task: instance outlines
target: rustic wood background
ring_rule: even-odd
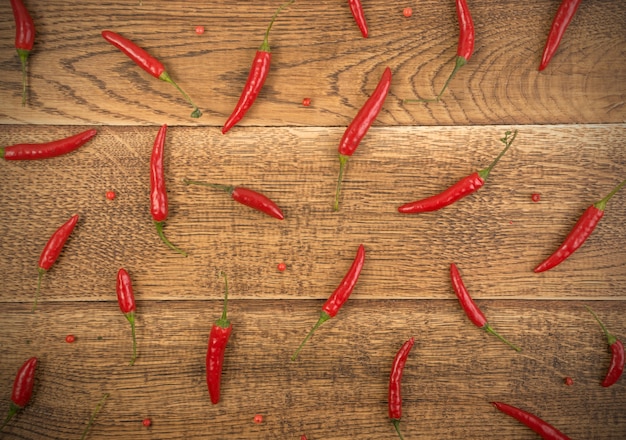
[[[8,0],[0,3],[0,146],[58,139],[94,126],[99,135],[75,153],[41,162],[1,162],[0,300],[0,412],[8,411],[13,378],[20,365],[32,355],[40,358],[33,399],[0,434],[2,439],[78,439],[102,393],[110,394],[87,438],[204,439],[386,439],[398,438],[387,416],[387,384],[392,358],[406,338],[417,338],[404,372],[402,430],[406,439],[534,439],[537,434],[491,407],[489,401],[500,400],[535,413],[574,439],[626,439],[626,377],[606,390],[599,385],[611,359],[602,331],[584,306],[592,307],[616,336],[626,340],[626,190],[611,199],[602,222],[582,248],[554,270],[536,275],[531,270],[557,247],[583,211],[626,177],[626,9],[622,0],[584,1],[549,67],[541,73],[536,70],[558,0],[469,0],[476,28],[476,53],[461,69],[439,103],[403,104],[403,99],[436,95],[452,69],[458,36],[454,2],[362,0],[371,35],[363,40],[344,0],[297,1],[280,14],[269,37],[274,56],[270,75],[255,104],[240,124],[225,136],[219,130],[238,99],[253,57],[279,1],[25,1],[38,30],[30,60],[28,105],[22,108],[20,63],[13,45],[15,27]],[[348,164],[339,213],[331,211],[338,168],[337,145],[346,127],[375,86],[386,65],[394,72],[392,87],[381,114]],[[517,139],[479,192],[439,212],[410,216],[397,214],[397,205],[436,193],[465,175],[487,166],[502,148],[499,138],[508,130],[518,130]],[[168,250],[157,237],[148,211],[149,155],[159,125],[169,124],[165,155],[171,213],[164,230],[173,242],[190,253],[187,259]],[[223,287],[219,272],[227,272],[230,284],[229,316],[235,328],[226,352],[220,404],[212,406],[206,389],[204,360],[209,327],[221,314]],[[336,317],[320,328],[294,363],[288,359],[318,317],[323,300],[334,290],[352,261],[359,242],[368,250],[365,267],[352,297]],[[199,120],[189,118],[191,108],[172,86],[149,76],[99,35],[105,28],[121,33],[154,54],[205,113]],[[518,354],[469,323],[450,288],[448,265],[458,264],[467,286],[496,330],[524,349]],[[235,203],[224,192],[182,184],[184,177],[226,184],[240,184],[263,192],[281,205],[287,218],[281,222]],[[54,230],[75,212],[81,218],[56,265],[44,276],[38,309],[32,313],[39,253]],[[138,360],[130,368],[130,329],[115,301],[115,275],[121,266],[131,272],[137,300]],[[406,6],[414,8],[410,19],[401,14]],[[104,198],[109,189],[118,193],[114,201]],[[279,261],[288,264],[285,273],[275,269]],[[265,416],[262,424],[252,423],[256,413]],[[199,24],[207,30],[200,36],[193,31]]]

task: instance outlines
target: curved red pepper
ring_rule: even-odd
[[[338,178],[334,206],[336,212],[339,208],[339,197],[341,185],[345,168],[349,158],[355,152],[361,141],[378,115],[382,108],[389,91],[391,83],[392,75],[390,68],[386,67],[381,77],[377,86],[371,96],[367,99],[345,131],[339,144],[338,148],[340,164],[339,176]]]
[[[167,73],[163,64],[138,45],[122,36],[114,32],[105,29],[101,34],[105,40],[120,50],[140,67],[154,77],[171,84],[179,91],[187,102],[193,106],[193,111],[190,117],[199,118],[202,114],[200,110],[178,84],[172,80],[171,76]]]
[[[349,5],[350,9],[355,21],[359,28],[364,38],[368,38],[368,29],[363,9],[362,5],[360,0],[348,0]]]
[[[23,364],[19,369],[14,380],[11,398],[11,402],[8,414],[0,428],[0,432],[3,429],[17,412],[25,407],[29,402],[32,396],[34,385],[35,372],[38,360],[36,357],[32,357],[23,363]]]
[[[168,199],[165,181],[163,155],[167,129],[167,125],[163,124],[159,130],[155,139],[151,156],[150,165],[150,211],[159,236],[164,243],[171,249],[186,257],[186,253],[171,243],[164,234],[163,230],[164,222],[168,216]]]
[[[43,274],[51,268],[58,258],[67,240],[78,222],[79,216],[75,214],[55,231],[46,244],[41,252],[38,264],[38,284],[34,304],[32,310],[35,310],[41,285]]]
[[[587,239],[591,235],[602,218],[608,201],[616,193],[626,184],[626,179],[619,184],[605,197],[587,208],[561,244],[554,252],[534,269],[535,273],[543,272],[553,268],[561,263],[576,251]]]
[[[329,319],[337,315],[338,311],[348,299],[354,288],[364,264],[365,258],[365,247],[361,244],[358,249],[356,256],[350,268],[339,285],[323,305],[321,315],[317,322],[307,335],[291,358],[294,361],[305,344],[320,326]]]
[[[206,377],[208,389],[212,403],[217,404],[220,398],[221,378],[225,353],[225,349],[233,328],[227,316],[228,284],[226,274],[223,274],[225,282],[225,295],[222,315],[220,319],[213,324],[210,333],[206,358]]]
[[[500,411],[516,419],[531,429],[538,434],[545,440],[570,440],[570,438],[551,425],[535,415],[510,405],[500,402],[491,402],[492,405]]]
[[[522,350],[508,341],[496,332],[487,321],[485,316],[475,303],[466,288],[457,267],[454,263],[451,263],[450,268],[450,275],[453,288],[458,299],[467,316],[472,322],[476,326],[495,336],[515,350],[520,351]]]
[[[133,350],[130,365],[133,366],[136,359],[136,352],[135,319],[136,304],[131,279],[128,273],[124,268],[120,268],[117,275],[116,290],[117,298],[120,309],[130,323],[133,343]]]
[[[401,385],[402,377],[407,358],[414,344],[414,338],[412,337],[405,342],[396,354],[393,362],[389,381],[388,396],[388,410],[389,416],[400,438],[403,439],[399,426],[402,414],[402,408]]]
[[[45,143],[29,144],[17,144],[5,147],[0,149],[0,156],[7,160],[30,160],[45,159],[62,155],[74,151],[89,141],[97,134],[97,130],[90,129],[69,137]]]
[[[269,43],[269,33],[276,18],[282,9],[294,2],[296,0],[290,0],[279,7],[274,14],[266,31],[264,39],[259,49],[256,53],[245,85],[241,94],[239,100],[234,109],[222,128],[223,135],[241,120],[255,101],[264,84],[269,72],[271,63],[271,55]]]
[[[258,192],[244,187],[236,186],[223,185],[190,180],[185,178],[183,182],[188,185],[190,184],[213,187],[224,191],[230,194],[233,200],[269,215],[280,220],[284,220],[284,216],[278,205],[266,196]]]
[[[25,106],[26,101],[27,63],[28,57],[34,45],[35,31],[34,23],[28,11],[21,0],[10,0],[16,26],[15,45],[18,54],[21,61],[22,71],[22,106]]]
[[[483,186],[491,171],[512,144],[517,134],[517,129],[509,140],[510,131],[507,131],[504,138],[500,139],[505,145],[505,147],[491,164],[486,168],[463,178],[442,192],[431,197],[408,203],[398,207],[398,212],[403,213],[417,213],[434,211],[450,205],[459,200],[477,191]]]
[[[551,27],[544,49],[538,71],[541,71],[545,69],[555,53],[566,30],[573,18],[582,0],[563,0],[560,5],[554,18]]]
[[[616,383],[623,373],[625,361],[625,355],[623,343],[610,333],[604,324],[595,313],[588,307],[585,308],[592,314],[601,327],[607,339],[608,344],[612,354],[611,361],[605,377],[601,383],[603,387],[608,387]]]

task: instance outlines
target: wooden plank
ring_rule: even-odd
[[[387,417],[387,385],[391,362],[396,351],[405,340],[414,335],[417,341],[408,359],[402,383],[403,411],[401,427],[406,438],[533,439],[534,433],[491,407],[488,401],[501,400],[536,413],[573,438],[621,439],[626,431],[624,379],[607,389],[599,386],[610,360],[602,330],[582,305],[591,305],[618,337],[626,332],[622,318],[626,310],[625,301],[479,301],[494,328],[524,348],[520,354],[470,324],[455,300],[349,301],[335,318],[322,326],[294,363],[288,359],[318,316],[320,301],[240,300],[241,292],[233,291],[228,313],[234,327],[227,349],[222,380],[222,397],[219,405],[211,405],[206,387],[204,360],[210,324],[220,316],[222,304],[216,291],[210,301],[138,301],[137,330],[139,354],[135,366],[129,367],[130,331],[115,302],[47,304],[40,314],[33,314],[21,304],[2,304],[3,329],[0,346],[0,409],[7,409],[13,375],[23,360],[33,355],[40,358],[33,402],[15,418],[2,437],[8,439],[78,438],[94,406],[104,392],[111,393],[88,438],[107,439],[127,437],[168,439],[279,438],[340,439],[351,438],[390,439],[395,435]],[[146,416],[154,421],[148,431],[140,423]],[[264,424],[253,424],[254,414],[264,415]],[[63,341],[70,332],[77,338],[72,345]],[[565,376],[573,377],[574,386],[563,385]]]
[[[297,2],[281,13],[270,36],[273,58],[271,72],[257,102],[240,124],[246,126],[281,126],[286,125],[347,126],[376,84],[386,65],[395,73],[391,91],[376,125],[439,125],[585,123],[622,123],[626,117],[623,85],[626,81],[626,11],[621,0],[582,3],[551,64],[545,72],[536,71],[557,4],[553,0],[503,1],[478,0],[469,2],[476,28],[476,53],[453,80],[441,103],[404,105],[402,99],[435,96],[451,71],[458,38],[458,28],[453,2],[421,1],[409,20],[402,15],[402,7],[383,0],[369,0],[364,7],[372,36],[362,39],[345,2],[327,1]],[[62,1],[27,0],[37,27],[37,40],[29,64],[29,106],[21,108],[20,63],[13,47],[14,25],[8,1],[0,3],[0,65],[4,74],[0,87],[0,123],[141,125],[154,124],[221,126],[237,102],[253,57],[279,1],[230,2],[148,1],[82,1],[79,8]],[[205,111],[200,121],[189,118],[190,108],[173,87],[148,75],[102,39],[100,32],[107,28],[125,34],[163,61],[171,75]],[[313,99],[310,109],[300,105],[304,96]],[[202,36],[193,31],[197,24],[207,28]]]
[[[112,298],[118,267],[129,269],[142,299],[202,299],[220,283],[215,276],[221,269],[233,275],[233,289],[248,298],[325,298],[336,287],[354,257],[359,243],[366,245],[368,259],[355,295],[360,298],[450,298],[448,264],[457,262],[473,295],[484,298],[625,298],[626,268],[625,191],[620,192],[608,203],[605,217],[589,240],[567,262],[547,273],[535,274],[531,270],[558,246],[585,208],[601,198],[626,176],[626,151],[620,142],[626,135],[626,125],[519,127],[518,137],[479,192],[440,211],[418,215],[401,215],[395,210],[400,204],[439,192],[462,177],[488,165],[501,149],[504,127],[373,128],[347,166],[339,213],[331,211],[338,170],[336,148],[342,128],[283,128],[246,130],[224,138],[214,129],[171,127],[167,134],[166,165],[170,210],[165,230],[171,241],[190,253],[187,259],[173,252],[159,241],[149,213],[149,157],[157,128],[101,127],[95,139],[75,153],[45,161],[0,163],[5,188],[0,193],[3,235],[0,244],[0,265],[3,269],[2,301],[32,302],[36,285],[38,256],[52,232],[75,212],[82,216],[58,263],[43,278],[41,301],[98,301]],[[282,222],[231,201],[227,194],[209,188],[183,185],[183,177],[226,184],[242,185],[263,192],[283,207],[286,217]],[[4,126],[0,132],[0,143],[33,142],[75,134],[74,127]],[[114,190],[118,197],[111,202],[104,197],[107,190]],[[283,260],[288,266],[286,273],[277,272],[276,265]],[[541,193],[540,203],[531,201],[531,193]]]

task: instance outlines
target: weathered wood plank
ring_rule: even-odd
[[[139,356],[133,368],[127,365],[130,354],[130,331],[115,302],[47,304],[35,315],[23,304],[2,304],[3,331],[0,340],[0,409],[7,410],[13,376],[20,363],[32,355],[40,358],[33,401],[2,433],[5,439],[78,438],[96,402],[105,391],[111,393],[88,438],[107,439],[148,435],[154,438],[222,439],[227,438],[299,439],[302,433],[312,440],[356,438],[387,439],[395,436],[387,417],[387,384],[391,362],[398,347],[412,335],[417,339],[403,374],[403,416],[401,426],[406,438],[535,439],[533,432],[492,408],[488,402],[496,399],[533,411],[574,438],[621,439],[626,431],[624,379],[606,390],[599,385],[608,365],[609,356],[601,329],[582,305],[592,306],[616,335],[624,337],[625,301],[479,301],[493,327],[524,348],[520,354],[470,324],[455,300],[349,301],[336,318],[323,325],[294,363],[288,359],[318,316],[320,301],[279,301],[239,300],[243,293],[233,289],[228,314],[235,328],[227,349],[222,380],[222,399],[216,407],[210,403],[205,381],[204,357],[210,324],[221,314],[220,290],[212,292],[208,301],[138,301],[137,326]],[[154,421],[149,433],[140,424],[148,416]],[[262,414],[266,422],[257,426],[252,420],[255,414]],[[69,332],[77,337],[72,345],[63,340]],[[564,386],[563,377],[573,377],[574,386]]]
[[[339,213],[331,211],[338,170],[337,145],[343,129],[309,128],[245,129],[225,138],[214,128],[169,128],[166,147],[166,169],[171,213],[164,230],[173,242],[191,254],[186,259],[170,251],[159,241],[149,213],[149,158],[156,127],[101,127],[95,139],[75,153],[46,161],[0,163],[4,190],[0,194],[3,233],[0,239],[0,265],[3,269],[2,301],[33,301],[39,254],[51,233],[76,211],[82,218],[57,263],[44,278],[41,301],[98,301],[112,298],[116,272],[122,265],[130,271],[142,299],[202,299],[219,282],[214,276],[220,269],[235,274],[232,287],[247,298],[325,298],[337,285],[354,257],[359,242],[365,245],[369,256],[355,295],[360,298],[450,298],[447,266],[454,260],[459,266],[473,295],[484,298],[624,298],[626,271],[625,191],[619,192],[607,206],[606,215],[590,239],[564,264],[544,274],[533,274],[532,269],[558,246],[585,208],[601,198],[626,176],[626,125],[520,126],[516,141],[479,192],[441,211],[411,216],[396,213],[398,205],[436,193],[462,177],[488,165],[504,146],[498,141],[507,127],[372,128],[347,166]],[[183,185],[184,177],[226,184],[244,185],[265,193],[283,207],[286,217],[282,222],[238,204],[216,189]],[[0,130],[0,144],[41,141],[75,133],[75,127],[5,126]],[[276,265],[283,260],[288,266],[286,273],[277,272]],[[115,201],[105,199],[106,190],[116,190]],[[541,193],[539,204],[531,201],[531,193]]]
[[[393,86],[377,125],[434,125],[584,123],[612,123],[626,120],[624,86],[626,76],[626,11],[621,0],[583,2],[548,70],[536,71],[557,4],[554,0],[504,1],[477,0],[469,2],[476,28],[476,53],[457,75],[441,103],[404,105],[401,100],[417,96],[429,99],[439,91],[451,71],[459,34],[453,2],[427,1],[412,5],[415,13],[410,19],[403,17],[401,5],[382,0],[370,0],[364,5],[372,36],[363,40],[344,1],[296,2],[281,13],[269,38],[274,55],[271,72],[258,100],[240,125],[256,126],[310,125],[319,126],[346,126],[376,84],[385,66],[390,66],[394,74]],[[30,89],[29,106],[21,108],[20,63],[13,46],[14,25],[8,1],[0,4],[0,65],[4,73],[0,88],[0,123],[144,125],[155,124],[222,126],[237,101],[253,58],[278,1],[231,2],[149,1],[82,1],[79,7],[63,1],[27,0],[37,27],[37,40],[30,59],[29,76]],[[101,38],[100,32],[108,27],[136,41],[164,63],[171,75],[205,111],[200,121],[189,118],[190,108],[172,86],[149,76]],[[310,109],[300,106],[305,95],[313,100]],[[193,31],[197,24],[207,28],[202,36]]]

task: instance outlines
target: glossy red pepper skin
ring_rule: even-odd
[[[570,438],[548,423],[533,414],[513,406],[500,402],[491,402],[492,405],[500,411],[516,419],[531,429],[538,434],[545,440],[570,440]]]
[[[164,234],[163,229],[164,223],[168,216],[168,201],[164,170],[164,146],[166,138],[167,129],[167,125],[165,124],[160,127],[154,142],[150,162],[150,210],[157,232],[161,239],[169,248],[186,257],[186,253],[171,243]]]
[[[131,358],[130,365],[133,366],[137,356],[135,328],[135,318],[136,304],[131,279],[128,273],[124,268],[120,268],[117,275],[116,290],[117,298],[120,309],[130,323],[131,327],[133,346],[133,353]]]
[[[238,102],[222,128],[222,133],[225,134],[244,117],[257,98],[266,80],[270,70],[271,62],[271,54],[269,42],[269,33],[276,18],[282,9],[294,2],[296,0],[292,0],[280,6],[274,14],[266,31],[264,39],[260,47],[256,53],[246,82],[240,96]]]
[[[23,363],[19,369],[14,380],[11,398],[11,403],[8,414],[0,428],[1,431],[17,412],[25,407],[31,399],[33,391],[36,368],[38,361],[37,357],[32,357]]]
[[[26,102],[26,73],[28,57],[34,45],[35,33],[35,28],[34,23],[28,11],[21,0],[10,0],[16,26],[15,43],[15,47],[21,62],[22,70],[22,105],[24,106]]]
[[[399,424],[402,416],[402,408],[401,385],[404,368],[409,354],[414,344],[414,338],[412,337],[405,342],[396,354],[392,365],[388,390],[388,414],[400,438],[403,439],[402,435],[399,428]]]
[[[587,208],[561,244],[555,251],[534,269],[535,274],[552,269],[563,262],[579,248],[580,248],[593,232],[604,215],[607,202],[618,191],[626,184],[626,179],[618,185],[605,197]]]
[[[220,398],[221,380],[226,346],[230,337],[233,328],[231,323],[227,318],[228,282],[224,274],[225,284],[225,296],[223,310],[221,318],[212,325],[209,337],[206,359],[206,377],[209,394],[213,404],[217,404]]]
[[[517,131],[514,132],[512,137],[508,138],[511,132],[507,131],[504,138],[499,140],[505,144],[505,147],[488,167],[465,177],[440,193],[430,197],[405,204],[398,207],[398,212],[406,214],[427,212],[438,210],[450,205],[463,198],[477,191],[483,186],[490,173],[493,168],[510,147],[515,139]]]
[[[562,1],[553,20],[543,52],[541,62],[538,70],[541,71],[545,69],[554,55],[559,45],[566,30],[580,6],[581,0],[562,0]]]
[[[601,327],[606,337],[612,355],[609,367],[601,384],[604,387],[608,387],[616,383],[619,379],[624,371],[625,357],[624,347],[623,343],[612,334],[608,330],[604,323],[599,318],[594,311],[587,307],[585,308],[592,314]]]
[[[450,268],[450,276],[453,289],[464,311],[472,323],[476,326],[495,336],[515,350],[521,352],[520,348],[510,343],[495,331],[488,322],[484,314],[476,304],[470,295],[465,286],[457,267],[454,263],[451,263]]]
[[[339,285],[322,306],[321,316],[317,322],[307,335],[291,358],[292,362],[296,359],[299,353],[307,341],[320,326],[329,319],[336,316],[338,312],[348,299],[352,292],[357,282],[365,261],[366,252],[364,246],[360,244],[355,257],[350,268]]]
[[[363,37],[366,38],[368,37],[368,28],[363,9],[362,5],[360,0],[348,0],[350,10],[353,16],[356,23],[360,30]]]
[[[120,50],[140,67],[152,76],[173,85],[183,96],[186,101],[194,108],[191,117],[195,118],[199,118],[202,114],[198,107],[194,104],[190,97],[174,82],[162,63],[142,48],[133,42],[118,34],[108,30],[104,30],[101,34],[105,40]]]
[[[97,130],[90,129],[66,138],[44,143],[30,144],[17,144],[5,147],[0,149],[0,156],[6,160],[34,160],[51,158],[66,154],[79,148],[89,141],[97,134]]]
[[[73,231],[78,221],[79,217],[76,213],[56,230],[49,239],[41,252],[38,264],[38,270],[39,274],[38,279],[38,284],[33,309],[33,311],[36,307],[41,285],[43,274],[51,268],[58,258],[66,242]]]
[[[359,110],[357,114],[346,129],[339,144],[338,149],[340,164],[339,174],[336,191],[334,206],[336,212],[339,208],[339,195],[344,171],[348,161],[349,157],[353,155],[362,140],[377,117],[382,108],[390,88],[392,77],[392,73],[389,67],[386,67],[374,91]]]

